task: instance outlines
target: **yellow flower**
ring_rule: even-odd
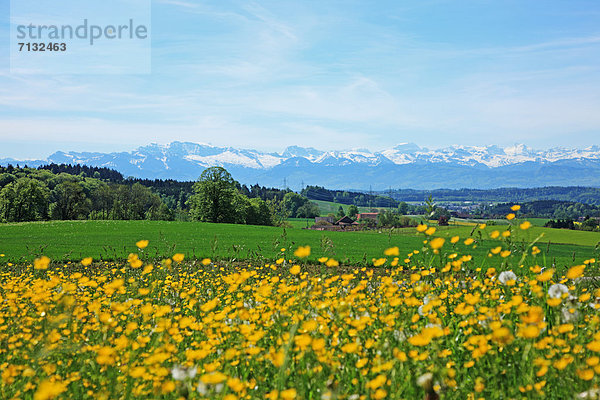
[[[446,239],[438,237],[431,240],[429,244],[431,248],[435,250],[440,249],[444,244]]]
[[[82,258],[81,263],[82,265],[87,267],[87,266],[91,265],[93,260],[92,257],[87,257],[83,259]]]
[[[280,398],[284,400],[292,400],[296,398],[297,394],[297,393],[296,389],[293,388],[282,391],[283,392],[279,393]]]
[[[500,234],[499,231],[495,230],[490,234],[490,236],[493,240],[494,239],[498,238]]]
[[[525,230],[529,229],[532,225],[529,221],[524,221],[524,222],[520,224],[520,229]]]
[[[600,341],[596,340],[587,344],[586,347],[588,350],[596,352],[600,352]]]
[[[508,213],[510,214],[506,215],[506,219],[509,220],[510,220],[514,219],[516,215],[513,213]]]
[[[501,246],[497,246],[497,247],[491,249],[490,252],[493,254],[498,254],[500,253],[502,249]]]
[[[139,378],[145,375],[146,374],[146,370],[145,367],[141,366],[137,366],[129,370],[129,375],[134,378]]]
[[[309,246],[300,246],[294,253],[295,256],[299,258],[305,258],[309,256],[311,252],[311,247]]]
[[[200,378],[203,383],[208,384],[218,384],[223,382],[227,380],[227,376],[221,372],[215,371],[204,375]]]
[[[178,262],[176,263],[181,263],[184,259],[185,255],[181,253],[177,253],[172,256],[173,261]]]
[[[341,347],[341,350],[345,353],[355,353],[358,349],[358,345],[355,343],[347,343]]]
[[[524,337],[525,338],[534,338],[538,337],[540,333],[539,328],[535,325],[527,325],[526,327],[522,328],[519,332],[520,336]]]
[[[50,260],[47,256],[43,256],[34,260],[34,268],[38,270],[44,270],[48,269],[50,261]]]
[[[577,375],[578,375],[580,379],[587,381],[591,380],[594,376],[594,371],[591,369],[586,369],[582,370],[577,370]]]
[[[458,236],[453,236],[450,241],[453,244],[457,243],[460,239],[460,237]]]
[[[137,254],[130,253],[128,257],[128,261],[131,267],[134,268],[140,268],[142,265],[143,264],[141,260],[139,259]]]
[[[136,241],[136,245],[139,249],[143,249],[147,247],[149,243],[149,241],[147,240],[141,240],[137,242]]]
[[[585,265],[578,265],[572,267],[568,270],[567,275],[566,275],[568,279],[576,279],[582,276],[585,268]]]
[[[39,385],[34,395],[34,400],[47,400],[55,398],[66,390],[66,384],[61,382],[53,382],[49,380],[43,380]]]
[[[485,385],[482,378],[477,378],[476,381],[474,388],[475,391],[479,393],[483,391],[485,389]]]
[[[399,256],[399,248],[397,247],[393,247],[389,248],[384,251],[384,255],[389,256]]]
[[[374,259],[373,261],[373,265],[376,267],[378,267],[384,264],[388,260],[384,258],[380,258],[378,259]]]
[[[217,306],[219,302],[219,298],[218,297],[207,302],[203,305],[201,306],[201,310],[206,313],[212,310]]]
[[[300,273],[301,267],[298,265],[294,265],[290,268],[290,272],[292,275],[296,275]]]
[[[436,232],[436,228],[434,227],[429,227],[429,228],[425,230],[425,234],[428,235],[432,235]]]
[[[302,350],[303,350],[310,345],[312,340],[310,335],[306,334],[302,334],[304,335],[299,335],[295,336],[294,341],[296,345],[297,346]]]
[[[428,228],[426,224],[419,224],[416,228],[417,231],[420,232],[425,232],[427,229]]]
[[[331,267],[335,267],[339,266],[339,262],[333,259],[328,259],[325,264],[326,266]]]
[[[515,212],[520,210],[521,208],[521,206],[519,205],[513,205],[511,208],[511,210]]]
[[[549,269],[540,274],[536,277],[537,281],[541,282],[545,282],[549,281],[552,277],[554,273],[554,269]]]
[[[210,258],[203,258],[201,262],[203,266],[207,266],[208,265],[212,262]]]
[[[466,240],[465,238],[464,244],[468,246],[471,245],[474,241],[474,239],[472,238],[467,238]]]

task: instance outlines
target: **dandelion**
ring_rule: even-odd
[[[514,285],[514,283],[517,279],[517,277],[515,273],[509,270],[509,271],[502,271],[498,277],[498,279],[502,284],[507,285]]]
[[[136,241],[136,245],[139,249],[143,249],[147,247],[149,243],[149,241],[147,240],[141,240],[137,242]]]
[[[417,231],[420,232],[425,232],[428,228],[426,224],[419,224],[416,228]]]
[[[576,279],[582,276],[585,268],[585,265],[578,265],[570,268],[565,276],[569,279]]]
[[[47,256],[43,256],[34,260],[34,268],[37,270],[44,270],[48,269],[50,261],[50,260]]]
[[[397,247],[393,247],[389,248],[384,251],[384,255],[389,256],[399,256],[399,248]]]
[[[554,284],[549,287],[548,291],[548,295],[550,298],[557,299],[561,299],[564,295],[569,293],[569,290],[567,286],[559,283],[560,284]]]
[[[525,221],[519,225],[521,230],[525,230],[529,229],[532,225],[529,221]]]
[[[174,380],[181,381],[188,379],[191,379],[195,377],[197,372],[197,368],[195,367],[188,368],[184,368],[180,366],[174,366],[171,370],[171,374]]]
[[[58,396],[65,391],[66,391],[67,387],[65,383],[47,380],[45,380],[40,383],[34,395],[34,400],[47,400],[52,399]]]
[[[506,218],[507,220],[511,220],[515,218],[517,216],[513,213],[510,213],[506,215]]]
[[[181,263],[184,259],[185,255],[181,253],[177,253],[172,256],[173,261],[175,261],[177,263]]]
[[[295,256],[299,258],[305,258],[309,256],[311,252],[311,247],[309,246],[300,246],[294,253]]]
[[[339,262],[333,259],[328,259],[325,263],[326,266],[329,267],[335,267],[339,266]]]
[[[443,238],[439,238],[439,237],[431,240],[429,244],[432,249],[437,250],[441,248],[444,244],[445,243],[445,239]]]
[[[81,264],[86,267],[92,264],[93,260],[92,257],[87,257],[81,260]]]

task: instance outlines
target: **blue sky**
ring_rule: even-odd
[[[326,149],[368,148],[377,151],[406,141],[433,148],[455,144],[475,145],[523,143],[535,148],[558,146],[583,147],[600,143],[600,3],[596,1],[489,1],[485,0],[357,1],[223,1],[153,0],[152,5],[152,74],[143,75],[11,75],[9,68],[9,1],[0,0],[0,133],[0,157],[42,158],[57,150],[100,151],[129,150],[152,142],[163,143],[179,140],[278,151],[291,144]]]

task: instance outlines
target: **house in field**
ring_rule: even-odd
[[[356,224],[354,220],[351,218],[347,216],[345,216],[335,222],[335,225],[342,226],[346,226]]]
[[[328,216],[326,217],[316,217],[315,220],[315,224],[319,223],[320,222],[325,222],[330,224],[334,224],[335,220],[334,221],[334,217]]]
[[[315,218],[315,224],[309,229],[324,231],[336,231],[355,230],[360,229],[359,224],[351,218],[347,216],[345,216],[336,221],[331,217],[319,217]]]
[[[378,217],[379,213],[375,212],[371,212],[373,213],[359,213],[357,216],[357,222],[368,220],[372,220],[376,222],[378,221]]]

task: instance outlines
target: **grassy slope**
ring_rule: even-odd
[[[150,246],[144,251],[152,257],[167,257],[177,252],[185,253],[189,257],[213,257],[247,259],[260,255],[271,259],[277,258],[279,249],[283,247],[294,249],[300,245],[310,245],[313,249],[311,260],[326,255],[348,262],[359,262],[381,256],[384,249],[398,245],[402,257],[409,252],[422,247],[423,236],[418,236],[413,229],[399,229],[392,233],[375,231],[359,232],[322,232],[291,228],[284,231],[283,228],[254,226],[182,222],[136,221],[57,221],[55,222],[11,224],[0,225],[0,253],[4,253],[5,257],[0,258],[0,262],[32,260],[36,256],[44,254],[56,260],[70,260],[77,261],[86,256],[108,260],[123,259],[131,252],[137,251],[134,244],[141,239],[150,239]],[[561,265],[568,265],[594,256],[594,246],[600,237],[599,233],[565,231],[542,228],[533,228],[525,234],[532,238],[543,231],[552,242],[549,248],[548,263],[553,261]],[[484,260],[488,249],[499,244],[497,240],[488,240],[484,233],[483,240],[475,250],[459,244],[457,249],[460,254],[473,254],[478,260]],[[445,227],[438,230],[440,236],[459,235],[463,238],[469,236],[472,227]],[[330,238],[334,253],[327,253],[322,246],[322,238]],[[540,257],[546,253],[546,245],[540,246],[544,251]]]

